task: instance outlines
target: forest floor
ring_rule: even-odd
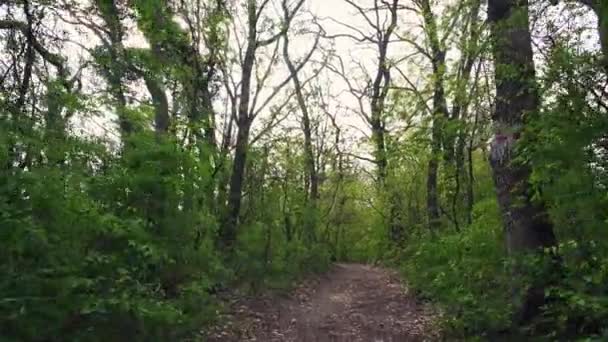
[[[288,294],[280,295],[272,294],[250,298],[241,298],[233,300],[228,311],[220,320],[220,325],[214,329],[209,340],[213,342],[252,341],[277,342],[388,342],[431,341],[439,339],[437,331],[433,327],[433,311],[428,305],[417,300],[402,283],[396,273],[382,268],[358,264],[336,264],[326,274],[307,280]]]

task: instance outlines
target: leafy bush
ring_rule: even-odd
[[[166,340],[181,336],[214,315],[213,301],[206,290],[218,279],[222,269],[212,243],[214,233],[212,223],[201,210],[191,211],[180,210],[179,205],[185,184],[174,183],[175,177],[157,177],[163,170],[160,165],[179,167],[192,158],[187,153],[145,154],[140,157],[148,163],[140,169],[124,166],[138,161],[136,157],[126,156],[119,160],[97,154],[106,165],[90,166],[95,150],[78,141],[65,146],[54,146],[70,156],[70,163],[60,167],[42,166],[10,173],[4,169],[0,175],[1,242],[0,317],[3,337],[17,341],[46,339],[54,337],[71,340]],[[152,204],[145,200],[162,195],[162,215],[155,216],[149,211]],[[197,238],[197,231],[191,227],[205,228],[205,234]],[[174,149],[168,142],[163,148]]]
[[[552,328],[547,334],[549,338],[563,337],[568,336],[574,338],[588,337],[602,340],[608,337],[608,288],[608,256],[606,247],[593,240],[586,242],[584,247],[574,240],[570,240],[560,244],[559,248],[564,261],[562,273],[562,281],[546,290],[546,295],[553,299],[545,309],[543,316],[538,320],[537,324],[550,324]]]
[[[458,336],[470,336],[481,335],[488,332],[503,330],[509,326],[510,320],[509,276],[505,264],[501,237],[502,231],[496,201],[488,199],[477,204],[474,209],[474,222],[460,233],[448,233],[435,237],[429,235],[420,242],[409,246],[402,256],[402,269],[409,284],[424,296],[438,303],[445,312],[445,323],[449,332]]]

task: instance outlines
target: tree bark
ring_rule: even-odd
[[[257,49],[274,43],[288,31],[292,20],[305,0],[300,0],[291,13],[286,14],[285,20],[282,24],[281,30],[267,39],[258,40],[257,25],[264,7],[268,5],[268,1],[262,2],[259,9],[256,0],[247,0],[247,22],[248,28],[245,52],[241,67],[242,75],[236,123],[238,132],[236,142],[236,147],[230,183],[228,199],[228,210],[224,218],[220,235],[221,241],[225,248],[229,250],[234,246],[237,236],[242,197],[243,183],[247,161],[247,156],[251,126],[257,114],[251,103],[251,80],[256,59],[256,53]],[[290,76],[274,90],[280,89],[291,80]],[[303,65],[302,63],[296,70],[300,69]]]
[[[133,125],[126,116],[126,101],[123,81],[126,70],[126,58],[123,45],[124,29],[121,22],[117,5],[115,0],[108,1],[96,0],[95,3],[106,25],[110,44],[109,48],[110,58],[109,64],[103,68],[103,73],[109,86],[109,91],[115,102],[121,133],[125,135],[132,133],[134,129]]]
[[[228,202],[228,211],[221,232],[221,237],[223,245],[228,249],[232,248],[236,240],[238,223],[240,213],[242,196],[243,181],[247,159],[247,153],[249,141],[250,130],[252,121],[249,117],[249,111],[252,73],[255,61],[255,54],[257,46],[257,8],[255,0],[248,0],[247,4],[248,18],[248,32],[247,45],[242,66],[242,80],[240,90],[240,100],[237,115],[237,132],[236,146],[230,183]]]
[[[608,74],[608,3],[604,0],[578,0],[590,7],[594,11],[597,16],[598,20],[598,30],[600,41],[601,48],[602,52],[601,64],[607,74]]]
[[[289,37],[286,31],[283,35],[284,46],[283,44],[283,57],[290,73],[293,82],[296,99],[302,115],[302,129],[304,137],[304,146],[306,177],[305,186],[307,206],[311,220],[306,220],[307,223],[305,228],[307,235],[311,241],[316,241],[316,221],[317,201],[319,197],[319,180],[318,173],[312,139],[312,130],[310,117],[297,69],[291,60],[289,53]],[[289,20],[289,12],[286,6],[286,2],[283,2],[284,6],[285,21]]]
[[[452,200],[452,211],[457,230],[459,230],[458,207],[461,191],[462,183],[466,176],[465,167],[466,162],[465,153],[465,149],[468,142],[467,139],[472,142],[474,138],[476,126],[469,133],[466,125],[471,98],[476,96],[474,91],[479,77],[479,69],[477,70],[472,87],[467,87],[471,82],[473,68],[479,56],[480,24],[479,15],[481,4],[481,0],[476,0],[471,3],[471,7],[468,14],[468,23],[463,30],[462,45],[464,49],[459,65],[458,73],[456,81],[457,86],[453,107],[449,119],[450,122],[461,122],[455,135],[456,141],[456,146],[454,152],[454,157],[456,164],[456,168],[454,172],[455,185]],[[472,178],[467,192],[467,212],[466,219],[468,224],[471,224],[472,220],[473,195],[472,190]],[[467,176],[472,177],[472,170]],[[477,116],[476,114],[474,126],[476,125]],[[472,164],[468,167],[472,168]]]
[[[432,156],[428,163],[427,178],[427,210],[428,226],[431,233],[436,233],[440,225],[440,217],[438,195],[438,159],[437,155],[439,153],[435,147],[431,150]]]
[[[147,89],[150,94],[155,111],[155,115],[154,120],[156,132],[159,134],[167,133],[169,128],[170,123],[169,106],[166,94],[162,82],[149,75],[144,75],[144,79]]]
[[[468,164],[467,195],[466,214],[467,224],[471,225],[473,221],[473,211],[475,202],[474,185],[475,178],[474,174],[474,170],[473,149],[471,142],[467,149]]]
[[[388,171],[388,160],[386,148],[386,131],[384,119],[385,104],[391,82],[390,67],[388,59],[388,48],[393,34],[397,26],[397,22],[398,0],[393,0],[388,8],[390,12],[390,24],[383,33],[379,27],[377,34],[379,38],[377,43],[379,57],[377,71],[372,85],[371,108],[370,122],[372,130],[372,138],[375,145],[375,158],[377,166],[378,178],[379,183],[384,187]],[[380,11],[377,7],[375,10]]]
[[[603,59],[604,67],[608,74],[608,5],[605,1],[598,6],[599,10],[595,10],[598,16],[599,30],[600,40],[602,48],[603,54]]]
[[[439,39],[437,26],[434,15],[432,12],[429,0],[419,0],[417,3],[423,16],[424,28],[431,51],[432,58],[431,62],[433,74],[433,107],[432,120],[431,143],[431,156],[428,164],[427,177],[427,212],[429,229],[434,233],[440,227],[440,218],[438,188],[438,170],[442,144],[444,132],[444,124],[449,117],[444,85],[445,65],[446,52]],[[446,145],[446,151],[450,148]]]
[[[215,151],[216,147],[213,102],[213,94],[211,88],[214,76],[217,70],[217,42],[220,38],[214,27],[208,26],[209,32],[198,32],[202,29],[190,21],[186,14],[185,20],[189,30],[184,29],[174,22],[175,12],[171,2],[167,0],[160,1],[159,5],[150,9],[145,0],[140,0],[134,4],[141,13],[140,28],[151,45],[151,52],[161,65],[178,67],[179,72],[177,78],[181,85],[185,100],[184,111],[190,122],[194,137],[193,142],[207,144]],[[208,42],[208,58],[204,59],[197,48],[197,36],[210,35]],[[223,2],[218,2],[211,11],[213,16],[220,16],[225,11]],[[155,89],[149,89],[153,98]],[[163,29],[171,33],[168,35]],[[158,86],[162,86],[159,81]]]
[[[312,136],[312,130],[310,117],[303,91],[302,85],[298,75],[298,72],[289,55],[289,37],[285,31],[283,38],[284,42],[283,49],[283,56],[291,76],[293,82],[296,99],[302,115],[302,130],[304,137],[304,148],[306,169],[309,187],[307,190],[307,196],[313,206],[318,198],[318,178],[317,169],[315,163],[315,154],[313,149]],[[288,13],[285,8],[285,14],[287,17]]]
[[[400,224],[398,215],[400,211],[394,198],[393,190],[387,182],[389,163],[387,148],[386,144],[387,134],[385,115],[386,100],[388,96],[391,85],[391,67],[388,52],[392,37],[397,27],[399,4],[399,0],[394,0],[390,2],[384,2],[389,13],[389,22],[385,29],[380,27],[375,27],[377,36],[378,60],[376,74],[373,80],[371,91],[370,115],[369,120],[372,132],[372,139],[374,146],[374,157],[377,169],[377,179],[379,187],[386,197],[387,204],[389,208],[388,217],[388,227],[390,236],[393,241],[401,240],[404,228]],[[378,13],[380,9],[377,2],[375,2],[375,11]]]
[[[30,87],[33,71],[33,67],[35,60],[35,53],[33,45],[34,44],[33,19],[32,13],[30,11],[29,1],[23,1],[23,7],[27,22],[27,27],[25,31],[26,39],[25,63],[23,69],[22,81],[19,87],[18,96],[19,94],[15,107],[15,116],[20,115],[21,111],[22,111],[26,101],[26,97]]]
[[[470,225],[473,221],[473,210],[475,202],[474,185],[475,178],[474,171],[474,161],[473,156],[475,137],[479,120],[479,106],[476,106],[473,124],[467,148],[468,169],[467,198],[467,223]]]
[[[514,160],[518,157],[518,151],[515,146],[525,125],[525,115],[538,110],[539,103],[535,85],[535,73],[529,25],[528,0],[488,0],[488,20],[492,27],[493,53],[495,62],[496,106],[493,116],[494,130],[490,159],[505,231],[506,246],[509,255],[513,256],[524,253],[542,253],[543,248],[556,247],[556,239],[550,219],[543,203],[532,202],[529,179],[532,170],[529,165]],[[515,313],[515,323],[526,323],[540,312],[540,308],[545,302],[543,281],[536,281],[528,290],[514,289],[516,297],[521,296],[521,303]]]

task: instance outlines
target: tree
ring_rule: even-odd
[[[430,135],[430,153],[427,169],[427,219],[429,230],[435,234],[442,224],[441,217],[447,217],[456,230],[460,230],[460,223],[458,203],[461,198],[461,191],[465,168],[465,148],[468,140],[475,140],[468,127],[473,125],[468,115],[472,98],[478,96],[479,73],[482,54],[481,30],[479,20],[481,1],[458,1],[444,8],[441,17],[435,14],[431,1],[419,0],[414,2],[415,7],[407,8],[420,17],[422,33],[424,44],[419,43],[414,37],[401,36],[400,39],[411,46],[415,51],[426,59],[430,68],[429,79],[422,88],[410,79],[413,77],[398,69],[399,73],[409,86],[401,88],[404,92],[413,93],[417,102],[429,115]],[[446,62],[446,56],[450,50],[459,50],[459,56],[453,64]],[[449,191],[441,192],[440,181],[454,187],[443,186]],[[452,42],[458,42],[458,46],[452,46]],[[429,92],[430,102],[425,96]],[[477,72],[472,75],[476,65]],[[472,198],[470,190],[467,197]],[[473,183],[469,181],[469,190]],[[471,203],[469,213],[472,209]]]
[[[96,0],[94,4],[99,12],[106,25],[107,31],[95,30],[103,43],[106,50],[107,56],[103,53],[98,56],[98,62],[107,81],[109,88],[109,92],[114,99],[116,111],[118,116],[120,131],[125,135],[132,133],[134,129],[126,113],[127,105],[124,82],[128,68],[123,41],[125,32],[120,16],[120,12],[117,4],[113,1]],[[107,63],[102,59],[108,56]],[[93,27],[91,23],[87,23],[86,26]]]
[[[503,219],[507,249],[510,255],[515,256],[522,252],[543,253],[545,249],[555,247],[557,243],[552,224],[544,204],[533,200],[530,182],[530,166],[518,159],[519,152],[517,145],[526,126],[527,118],[540,108],[535,83],[535,73],[530,32],[528,26],[528,1],[509,1],[489,0],[488,5],[488,19],[492,26],[493,52],[495,65],[496,107],[493,115],[494,127],[494,135],[491,145],[491,161],[498,199]],[[517,313],[517,322],[527,322],[538,313],[545,300],[544,287],[542,283],[536,283],[523,293],[521,307]]]
[[[358,107],[355,111],[369,127],[371,131],[370,139],[373,146],[372,158],[357,157],[372,162],[375,166],[375,178],[379,197],[383,197],[388,205],[387,226],[390,234],[396,241],[401,239],[404,227],[399,223],[397,204],[393,197],[388,179],[390,169],[389,150],[389,109],[387,104],[391,92],[395,87],[391,73],[399,62],[390,57],[390,48],[396,41],[399,13],[402,8],[398,0],[387,1],[375,0],[369,8],[362,4],[349,0],[343,0],[364,20],[368,33],[352,25],[331,19],[335,23],[347,29],[347,33],[325,34],[325,38],[334,39],[347,39],[358,44],[370,45],[378,57],[373,62],[374,66],[371,72],[367,72],[367,61],[357,60],[352,61],[362,73],[365,81],[365,85],[359,85],[341,56],[333,55],[335,62],[328,65],[329,70],[343,80],[349,92],[356,100]]]
[[[316,216],[317,204],[319,197],[319,172],[313,142],[313,130],[307,102],[304,93],[303,85],[298,75],[298,71],[290,56],[289,49],[289,45],[290,39],[287,31],[283,31],[283,57],[293,83],[296,100],[302,116],[302,130],[304,137],[304,147],[306,174],[305,188],[307,201],[309,208],[309,215]],[[284,23],[289,21],[290,12],[287,0],[283,0],[282,5],[284,16]],[[312,239],[315,240],[315,220],[311,220],[310,227],[307,228]],[[320,35],[318,33],[309,56],[316,50],[319,42]],[[297,12],[300,7],[304,4],[304,0],[300,0],[297,4],[293,12]]]
[[[378,54],[378,58],[375,62],[375,71],[369,75],[365,75],[367,83],[363,89],[357,89],[344,66],[344,62],[337,56],[339,60],[338,66],[329,66],[331,70],[345,81],[351,93],[358,101],[360,114],[370,126],[372,133],[371,139],[374,146],[374,163],[376,167],[377,175],[376,179],[380,187],[384,186],[388,171],[388,157],[386,149],[387,139],[387,134],[385,105],[392,86],[391,73],[394,64],[389,57],[389,47],[392,42],[397,25],[399,8],[399,0],[387,1],[374,0],[372,7],[369,9],[350,0],[343,0],[348,4],[363,18],[372,31],[371,33],[366,33],[346,23],[337,23],[352,31],[352,33],[342,33],[324,36],[328,38],[346,38],[359,43],[371,44]],[[387,18],[381,25],[379,19],[382,13],[387,13]],[[363,102],[364,98],[369,101],[369,110],[366,110]]]
[[[438,171],[442,142],[442,133],[445,133],[445,124],[450,116],[448,110],[444,87],[446,68],[446,49],[444,45],[445,39],[440,40],[436,21],[429,0],[420,0],[415,2],[420,9],[424,24],[424,28],[430,48],[430,53],[432,69],[433,73],[432,78],[433,82],[432,121],[431,144],[431,154],[428,165],[427,186],[427,212],[430,231],[435,232],[441,224],[440,219],[438,184]]]
[[[248,0],[246,6],[247,37],[245,43],[243,54],[240,59],[241,75],[238,107],[236,120],[237,134],[228,198],[228,208],[223,221],[221,233],[221,241],[229,250],[233,245],[236,239],[241,208],[243,183],[244,182],[251,127],[255,119],[262,110],[291,79],[291,75],[278,85],[274,89],[266,100],[262,102],[261,107],[256,108],[256,101],[264,83],[267,79],[272,68],[267,69],[265,74],[258,81],[256,89],[252,89],[252,78],[258,49],[278,42],[285,32],[289,30],[291,22],[302,4],[296,6],[294,11],[285,15],[285,19],[281,24],[281,29],[267,38],[262,38],[257,28],[265,8],[269,5],[269,1],[264,1],[258,6],[257,0]],[[307,63],[305,59],[295,70],[301,69]],[[275,57],[272,57],[270,65],[272,66]],[[252,91],[255,91],[252,102]]]

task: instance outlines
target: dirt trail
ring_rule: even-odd
[[[233,303],[233,313],[223,320],[223,325],[209,341],[328,342],[387,342],[430,341],[438,339],[430,334],[431,326],[430,311],[426,305],[420,303],[406,291],[395,274],[384,269],[361,264],[337,264],[326,275],[304,284],[287,297],[272,297],[253,299]]]

